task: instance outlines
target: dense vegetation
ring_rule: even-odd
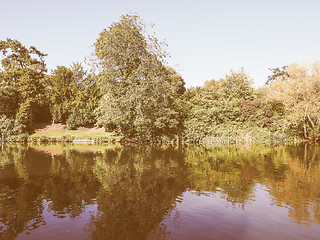
[[[149,30],[138,15],[123,15],[120,20],[102,31],[94,44],[96,60],[92,65],[94,70],[86,70],[82,63],[75,63],[71,66],[58,66],[48,74],[44,59],[46,55],[33,46],[27,48],[17,40],[8,39],[0,41],[1,62],[0,75],[0,131],[2,142],[20,134],[32,132],[37,123],[48,122],[65,124],[70,129],[97,126],[104,127],[106,131],[115,132],[127,140],[146,141],[173,140],[182,139],[186,141],[222,141],[226,139],[251,142],[256,141],[284,140],[298,138],[310,141],[317,141],[320,134],[319,112],[320,108],[320,63],[316,62],[312,67],[293,64],[279,68],[271,69],[271,73],[266,82],[266,86],[260,89],[253,89],[253,81],[243,69],[236,71],[231,70],[223,79],[207,81],[204,86],[185,89],[183,78],[172,68],[166,65],[167,53],[164,48],[165,44],[161,42],[152,34],[148,34]]]

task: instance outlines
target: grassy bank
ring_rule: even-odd
[[[86,143],[95,142],[113,142],[120,141],[122,138],[114,133],[107,132],[102,128],[84,128],[82,127],[76,130],[68,130],[64,125],[60,124],[55,124],[53,125],[45,125],[40,128],[37,128],[34,133],[28,136],[28,141],[31,142],[88,142]]]
[[[43,124],[36,127],[32,134],[26,134],[10,136],[4,141],[11,142],[24,142],[37,143],[62,142],[85,143],[121,142],[136,142],[132,140],[124,138],[112,132],[107,132],[102,128],[87,128],[81,127],[76,130],[68,130],[65,125],[59,124]],[[197,143],[207,145],[223,146],[231,144],[247,144],[260,143],[269,144],[289,142],[298,142],[302,140],[297,138],[289,138],[280,134],[273,134],[260,128],[260,129],[254,128],[256,129],[244,129],[233,132],[229,132],[226,134],[220,134],[220,136],[207,136],[197,139],[183,138],[181,143]],[[162,139],[161,141],[157,141],[154,143],[172,143],[178,141],[177,137],[176,139]]]

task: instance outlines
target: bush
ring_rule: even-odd
[[[12,137],[23,133],[25,128],[25,125],[22,124],[17,120],[9,118],[8,117],[4,115],[0,115],[0,131],[1,141],[8,141]]]
[[[80,127],[85,127],[90,126],[94,124],[94,120],[92,119],[92,115],[91,115],[84,110],[82,109],[78,110],[80,111],[73,111],[69,116],[66,122],[67,129],[72,130],[74,130]]]
[[[63,135],[59,140],[59,141],[64,142],[72,142],[74,139],[74,137],[69,135]]]
[[[26,134],[21,134],[17,135],[12,135],[9,137],[8,137],[6,141],[13,142],[27,142],[28,140],[28,135]]]
[[[42,136],[37,140],[41,143],[46,143],[50,141],[50,139],[45,136]]]

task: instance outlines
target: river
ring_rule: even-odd
[[[103,145],[65,144],[29,145],[5,144],[0,147],[0,239],[174,239],[282,239],[319,239],[320,233],[320,147],[313,145],[297,145],[267,146],[262,145],[218,147],[192,145],[182,146],[164,146],[107,144]]]

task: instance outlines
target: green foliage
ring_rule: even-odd
[[[69,135],[64,135],[58,140],[61,142],[72,142],[74,139],[74,137]]]
[[[186,140],[195,141],[199,141],[203,139],[207,136],[212,136],[227,137],[236,136],[241,125],[246,122],[250,115],[256,112],[256,109],[251,109],[249,106],[244,113],[242,107],[257,97],[252,86],[252,81],[242,68],[239,72],[230,71],[230,74],[226,75],[226,78],[218,81],[213,80],[205,83],[203,87],[192,88],[188,89],[185,95],[186,100],[189,105],[191,110],[189,113],[185,128],[186,126],[185,136]]]
[[[6,115],[0,115],[0,133],[1,141],[8,141],[13,136],[21,134],[25,128],[17,119],[8,118]]]
[[[320,83],[319,79],[320,75],[320,62],[316,62],[311,66],[305,66],[297,64],[292,64],[285,68],[285,74],[278,75],[267,90],[266,90],[268,98],[274,101],[282,102],[285,115],[286,125],[286,131],[292,135],[303,137],[307,140],[317,141],[320,136],[320,119],[319,115],[320,107]]]
[[[35,111],[44,101],[44,90],[43,79],[47,70],[43,58],[47,55],[42,53],[32,46],[29,49],[22,45],[19,41],[8,39],[4,41],[0,41],[0,51],[3,55],[3,59],[0,61],[3,69],[0,73],[0,80],[6,83],[7,87],[15,89],[18,101],[17,109],[11,110],[16,112],[15,118],[27,125],[29,128],[34,123]],[[7,114],[11,114],[9,111]]]
[[[221,79],[220,82],[220,86],[219,91],[221,95],[224,99],[231,100],[235,99],[235,100],[239,99],[243,100],[246,99],[250,99],[252,98],[254,94],[254,90],[252,86],[253,82],[251,78],[245,73],[243,67],[240,71],[236,72],[230,69],[230,73],[226,75],[225,79]]]
[[[260,90],[253,89],[252,85],[252,81],[242,68],[239,72],[231,71],[225,78],[218,81],[213,80],[205,83],[203,87],[192,88],[188,89],[185,95],[186,101],[190,109],[186,123],[185,140],[192,141],[213,141],[220,138],[219,142],[225,142],[223,139],[230,139],[226,142],[250,142],[256,141],[263,142],[268,142],[272,139],[280,139],[284,138],[284,107],[282,102],[277,100],[271,99],[266,96],[266,89]]]
[[[69,129],[75,129],[81,126],[93,126],[95,122],[94,110],[96,109],[100,96],[94,77],[86,72],[80,63],[75,63],[69,68],[62,66],[57,67],[48,78],[47,92],[49,97],[51,115],[54,122],[66,123]]]
[[[120,21],[112,24],[108,30],[102,31],[95,44],[95,52],[100,61],[100,65],[102,70],[99,76],[99,85],[102,96],[97,112],[98,118],[98,124],[106,127],[106,129],[118,131],[126,137],[133,139],[144,140],[152,140],[157,139],[162,136],[173,136],[181,131],[183,123],[183,116],[179,99],[184,90],[184,81],[175,71],[164,66],[164,60],[167,54],[161,49],[161,45],[156,38],[144,35],[145,27],[140,18],[134,15],[126,15],[121,17]]]
[[[74,84],[72,71],[66,67],[62,66],[57,66],[57,67],[48,78],[47,81],[48,86],[47,87],[48,96],[50,104],[50,111],[54,122],[61,122],[65,123],[66,120],[72,107],[73,93]]]
[[[10,118],[14,118],[16,114],[16,112],[18,108],[18,93],[14,87],[10,85],[2,79],[0,79],[0,113],[1,115],[5,115]],[[0,76],[1,78],[1,73]]]
[[[73,130],[83,127],[103,126],[106,130],[117,134],[125,140],[142,141],[165,141],[183,138],[188,141],[209,141],[219,139],[250,142],[255,140],[280,139],[300,137],[310,141],[317,141],[320,136],[320,63],[316,62],[311,66],[292,64],[278,68],[273,68],[265,87],[257,90],[253,88],[251,79],[243,69],[236,71],[231,70],[223,79],[207,81],[202,87],[193,87],[186,90],[184,80],[173,68],[166,66],[167,52],[163,49],[164,44],[152,34],[148,34],[146,25],[138,15],[123,15],[118,22],[114,22],[109,28],[102,31],[94,44],[99,74],[88,72],[81,63],[74,63],[71,67],[59,66],[49,75],[45,75],[47,70],[44,60],[45,55],[33,46],[27,48],[18,41],[10,39],[0,41],[1,64],[0,73],[0,99],[1,133],[3,140],[25,131],[32,132],[35,123],[51,121],[66,124],[66,129]]]
[[[97,86],[96,80],[96,76],[85,71],[81,64],[77,63],[74,63],[71,68],[73,73],[73,75],[76,81],[75,96],[73,100],[73,107],[71,112],[66,122],[68,129],[75,129],[81,126],[84,127],[92,127],[96,122],[96,117],[94,112],[98,106],[99,101],[101,97],[101,95]]]
[[[73,111],[69,116],[66,122],[67,128],[71,130],[74,130],[81,126],[85,126],[87,121],[86,122],[86,118],[82,117],[85,116],[86,113],[81,111],[75,112],[77,111]]]

